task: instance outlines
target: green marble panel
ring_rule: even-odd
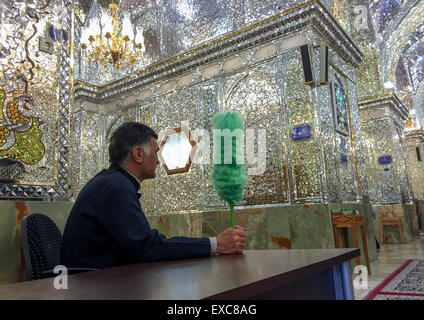
[[[261,209],[250,209],[236,210],[236,223],[247,229],[246,242],[246,249],[296,249],[319,248],[330,248],[334,247],[332,228],[327,205],[319,204],[306,205],[273,207]],[[216,211],[203,214],[203,219],[202,232],[203,236],[216,236],[230,226],[230,216],[228,211]]]
[[[246,242],[245,249],[268,249],[267,216],[263,208],[258,209],[249,209],[235,210],[235,214],[236,224],[246,228]],[[230,213],[224,210],[222,211],[216,211],[203,213],[202,228],[202,235],[206,237],[213,237],[218,235],[231,226]]]
[[[223,226],[221,226],[219,222],[220,220],[220,216],[219,211],[212,211],[208,212],[205,212],[201,213],[202,219],[202,236],[207,237],[214,237],[218,235],[219,233],[223,231]]]
[[[419,236],[418,222],[418,218],[416,214],[416,208],[414,204],[405,204],[404,203],[403,208],[405,215],[405,227],[407,231],[408,229],[407,235],[411,238],[406,241],[410,242],[415,240],[420,237]]]
[[[161,233],[168,237],[172,236],[170,230],[169,215],[158,216],[156,215],[146,215],[147,219],[152,229],[156,229]]]
[[[308,205],[304,205],[290,206],[287,209],[289,213],[289,223],[292,245],[292,249],[306,249],[329,248],[334,248],[334,242],[331,221],[327,205],[323,204],[312,204]]]
[[[50,217],[57,225],[59,229],[63,232],[66,221],[74,202],[67,201],[49,202],[34,201],[22,202],[7,201],[3,200],[0,203],[0,284],[13,283],[25,280],[25,270],[23,256],[21,249],[21,222],[24,216],[34,213],[41,213]]]
[[[271,208],[266,208],[267,227],[268,243],[268,249],[292,249],[292,241],[290,233],[289,216],[289,212],[286,207],[275,207]]]
[[[269,246],[269,242],[267,230],[267,216],[266,212],[264,208],[259,208],[257,209],[248,209],[238,210],[238,213],[236,213],[236,224],[246,228],[246,242],[245,249],[271,249]],[[226,212],[228,217],[230,216],[228,212]],[[229,228],[230,224],[227,225]]]
[[[172,215],[163,215],[159,216],[153,215],[146,215],[147,218],[152,229],[156,229],[167,237],[181,236],[194,237],[202,237],[202,216],[199,214],[176,214]]]
[[[418,215],[417,220],[421,228],[419,228],[419,232],[420,230],[423,231],[424,229],[424,202],[423,200],[419,200],[417,201],[418,209]]]
[[[3,284],[21,281],[24,279],[24,273],[21,266],[21,259],[19,247],[20,240],[19,239],[19,230],[16,224],[16,218],[15,214],[16,210],[12,202],[6,201],[0,201],[0,279],[0,284]]]

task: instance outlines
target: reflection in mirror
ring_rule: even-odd
[[[189,156],[192,147],[186,135],[182,132],[178,133],[172,134],[167,137],[162,153],[162,156],[167,165],[168,169],[171,170],[183,168],[186,166]]]
[[[163,166],[168,175],[172,174],[188,172],[190,168],[192,159],[196,150],[196,142],[191,139],[191,135],[189,129],[186,127],[179,127],[181,128],[168,129],[164,136],[160,145],[160,149],[158,155]]]

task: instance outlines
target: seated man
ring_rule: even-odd
[[[61,252],[61,263],[69,268],[104,268],[147,261],[153,261],[210,256],[217,254],[233,254],[242,253],[245,243],[245,229],[238,226],[234,229],[229,228],[216,238],[199,238],[175,237],[167,238],[156,230],[151,228],[141,208],[138,191],[143,180],[154,178],[156,174],[156,168],[159,163],[157,154],[158,150],[157,135],[152,129],[145,125],[134,122],[128,122],[120,126],[112,135],[109,147],[110,167],[101,171],[84,186],[80,192],[68,218],[64,231]]]

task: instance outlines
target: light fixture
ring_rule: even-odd
[[[184,126],[172,129],[169,129],[165,132],[164,137],[160,143],[160,150],[159,148],[158,156],[167,174],[169,175],[188,172],[192,163],[193,158],[197,148],[197,144],[193,139],[189,127]]]
[[[383,84],[384,88],[389,90],[394,89],[394,83],[390,81],[388,81]]]
[[[133,27],[130,21],[129,13],[124,13],[122,23],[117,14],[117,4],[113,3],[109,3],[109,10],[101,10],[101,16],[92,18],[82,32],[81,37],[81,46],[83,53],[87,58],[90,63],[102,64],[105,69],[108,65],[112,65],[118,70],[123,67],[132,67],[142,62],[143,54],[145,50],[144,45],[143,32],[143,28],[136,28],[136,35],[134,35]]]

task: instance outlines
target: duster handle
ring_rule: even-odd
[[[234,208],[234,204],[230,204],[230,209],[231,221],[231,225],[234,230],[235,228],[235,217]]]

